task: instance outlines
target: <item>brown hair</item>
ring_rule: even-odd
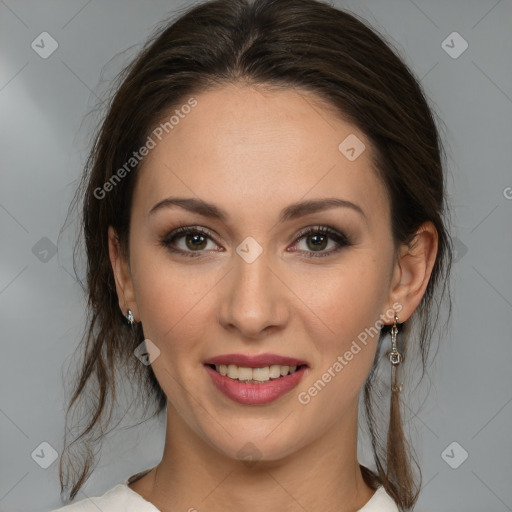
[[[87,424],[64,450],[59,464],[61,493],[71,484],[71,500],[90,475],[95,458],[92,448],[104,434],[104,426],[110,422],[116,391],[116,372],[122,371],[138,384],[144,406],[155,405],[153,417],[166,408],[166,398],[150,366],[141,365],[132,353],[144,338],[141,323],[133,330],[128,326],[120,310],[108,253],[107,228],[111,224],[117,232],[123,251],[127,254],[131,201],[138,169],[138,164],[100,198],[98,192],[144,143],[156,123],[187,98],[211,87],[243,81],[253,84],[290,88],[312,92],[361,130],[372,143],[375,169],[387,188],[391,206],[392,231],[395,244],[411,243],[418,228],[426,221],[432,222],[438,233],[438,253],[425,294],[410,320],[416,328],[414,344],[420,355],[423,376],[427,362],[430,345],[441,307],[441,299],[450,294],[446,294],[452,257],[451,239],[446,226],[445,178],[442,163],[443,151],[434,119],[418,81],[390,46],[373,30],[355,16],[314,0],[216,0],[192,7],[174,22],[165,24],[120,76],[105,118],[96,135],[74,204],[83,204],[82,219],[87,261],[88,325],[83,340],[83,360],[67,410],[66,425],[70,410],[84,404]],[[379,349],[364,388],[364,408],[377,471],[361,466],[363,478],[374,489],[381,483],[403,511],[412,508],[417,500],[421,479],[414,474],[411,463],[415,462],[403,431],[398,394],[392,393],[388,429],[378,427],[376,419],[381,397],[375,388],[377,367],[382,358]],[[399,350],[405,353],[412,330],[410,325],[401,324]],[[378,347],[389,332],[389,326],[383,326]],[[87,385],[93,389],[86,403]]]

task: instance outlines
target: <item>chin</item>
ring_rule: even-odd
[[[204,440],[218,452],[229,459],[245,462],[248,467],[254,466],[257,462],[262,463],[266,462],[273,463],[285,459],[307,444],[307,437],[302,433],[293,430],[296,426],[294,422],[285,429],[286,419],[280,418],[265,419],[264,425],[260,420],[245,420],[238,419],[230,424],[226,423],[215,432],[211,432],[210,426],[201,433]]]

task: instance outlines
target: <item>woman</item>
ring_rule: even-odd
[[[421,474],[417,476],[403,431],[400,410],[404,367],[413,363],[406,348],[416,349],[424,366],[434,322],[450,268],[451,243],[444,219],[444,180],[438,131],[420,86],[405,65],[379,36],[350,14],[313,0],[219,0],[195,6],[159,33],[126,70],[95,141],[78,196],[83,202],[83,232],[86,244],[90,324],[85,337],[84,362],[68,411],[79,405],[92,385],[96,402],[88,424],[78,439],[89,451],[96,431],[103,428],[109,399],[115,396],[115,370],[137,378],[145,405],[156,404],[155,414],[166,411],[165,449],[160,464],[131,477],[99,497],[62,507],[60,512],[135,510],[141,511],[202,510],[321,510],[383,512],[412,509],[417,500]],[[89,475],[93,457],[71,462],[71,444],[60,459],[62,490],[70,487],[72,499]],[[375,459],[374,471],[358,462],[357,453],[360,392]],[[376,421],[385,404],[377,386],[379,372],[389,371],[387,425]]]

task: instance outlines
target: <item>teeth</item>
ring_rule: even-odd
[[[242,367],[238,367],[237,376],[238,380],[253,380],[252,378],[253,374],[253,370],[250,368]]]
[[[235,365],[228,365],[227,370],[227,376],[233,379],[238,379],[238,367]]]
[[[281,375],[281,367],[278,365],[273,365],[269,367],[269,377],[272,378],[279,378]]]
[[[266,381],[270,380],[270,368],[268,367],[263,367],[261,368],[256,368],[252,369],[252,380],[261,381]],[[240,380],[251,380],[250,375],[249,378],[244,379],[240,378]]]
[[[298,366],[289,366],[273,365],[264,367],[256,368],[241,367],[236,365],[231,364],[229,365],[215,365],[215,368],[219,373],[232,379],[237,379],[241,381],[260,382],[264,382],[294,373]]]

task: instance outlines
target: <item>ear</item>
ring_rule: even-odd
[[[409,319],[419,304],[425,293],[436,258],[438,246],[438,233],[432,222],[426,222],[420,226],[410,244],[403,244],[400,248],[398,256],[394,266],[388,308],[396,310],[400,323]],[[400,305],[399,309],[396,304]]]
[[[108,236],[109,256],[114,276],[117,294],[120,308],[125,317],[129,308],[131,310],[137,322],[139,321],[139,315],[135,299],[135,295],[130,270],[129,264],[122,252],[117,234],[113,227],[109,225],[108,232]]]

